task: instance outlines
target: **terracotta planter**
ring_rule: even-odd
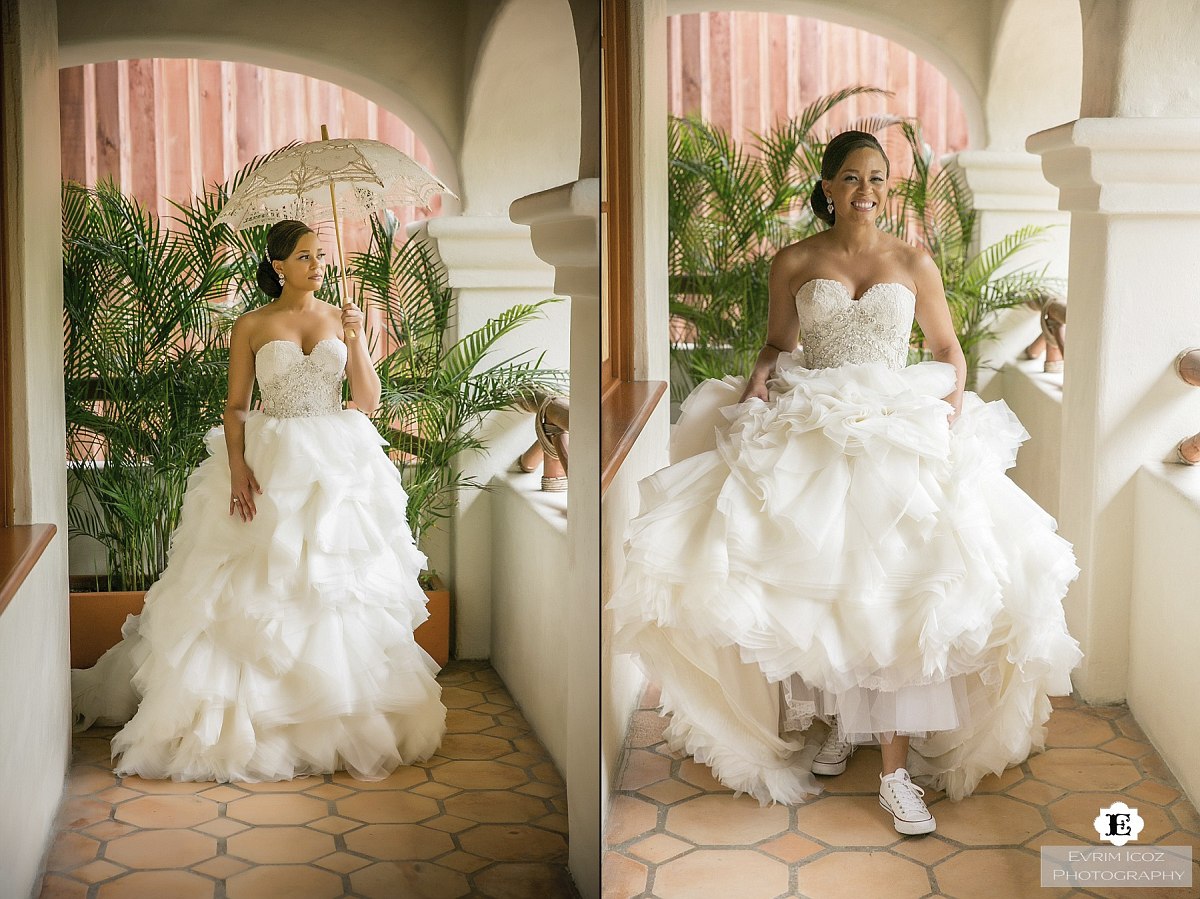
[[[71,592],[69,599],[70,662],[72,668],[84,668],[93,666],[102,654],[121,640],[121,628],[128,614],[139,614],[144,606],[145,591],[124,592]],[[452,634],[451,602],[448,588],[435,577],[433,586],[427,590],[429,619],[416,629],[416,641],[443,667],[449,659]]]

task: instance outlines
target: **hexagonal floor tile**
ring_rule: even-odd
[[[959,853],[936,865],[934,869],[939,887],[946,895],[966,897],[1055,897],[1067,895],[1071,890],[1040,886],[1040,865],[1038,856],[1015,848],[1000,849],[977,849]]]
[[[801,834],[835,847],[888,846],[902,838],[894,829],[891,816],[879,806],[877,795],[865,796],[831,796],[807,802],[796,809],[796,828]]]
[[[153,795],[127,801],[116,807],[115,815],[117,819],[139,827],[160,829],[189,828],[216,818],[218,814],[217,803],[192,795]]]
[[[170,897],[174,899],[212,899],[216,887],[213,881],[196,874],[184,871],[141,871],[128,874],[99,886],[96,893],[97,899],[145,899],[149,897]],[[230,894],[230,899],[240,899]],[[260,895],[255,899],[267,899]]]
[[[352,887],[357,894],[375,899],[394,899],[401,896],[416,899],[455,899],[469,895],[472,890],[464,874],[427,862],[385,862],[371,865],[350,874]]]
[[[329,815],[327,802],[300,794],[258,794],[231,802],[226,808],[226,815],[230,818],[256,825],[272,825],[303,824]]]
[[[780,834],[788,828],[789,813],[787,807],[780,805],[762,807],[756,800],[744,795],[735,798],[731,795],[702,795],[670,807],[666,814],[665,831],[700,846],[741,846],[750,845]]]
[[[106,845],[105,857],[132,869],[186,868],[217,855],[217,842],[215,838],[191,830],[167,829],[136,832],[113,840]]]
[[[1039,811],[1029,805],[1002,795],[976,794],[957,802],[947,800],[936,804],[931,810],[936,818],[937,832],[946,838],[970,845],[1018,845],[1046,828]]]
[[[341,875],[309,865],[268,865],[253,867],[229,878],[225,885],[227,899],[305,899],[337,899],[344,895]]]
[[[801,865],[798,869],[797,876],[800,893],[812,899],[842,899],[849,896],[874,897],[917,897],[926,895],[932,888],[927,870],[917,863],[883,852],[846,852],[834,853]]]
[[[336,801],[337,813],[342,817],[367,823],[414,823],[437,816],[440,812],[437,802],[430,798],[403,791],[371,791],[349,796]]]
[[[453,838],[447,833],[419,825],[409,824],[378,824],[369,825],[345,835],[345,846],[350,851],[379,860],[402,861],[432,859],[449,852],[455,848]]]
[[[525,825],[479,825],[459,835],[458,839],[463,850],[487,858],[505,861],[565,862],[567,857],[567,842],[560,834]]]
[[[548,808],[545,800],[508,791],[490,791],[485,790],[459,793],[444,800],[443,805],[448,813],[476,822],[485,823],[528,823],[547,814]]]
[[[275,864],[308,862],[332,853],[336,850],[335,838],[331,835],[303,827],[287,826],[253,828],[227,838],[227,854],[258,864]]]
[[[1141,779],[1141,775],[1130,761],[1098,749],[1090,748],[1055,748],[1031,757],[1028,763],[1033,774],[1038,779],[1069,790],[1121,790]]]
[[[738,897],[738,899],[772,899],[788,892],[789,870],[787,864],[752,850],[718,850],[714,851],[691,853],[659,866],[655,875],[654,894],[661,899],[691,899],[702,896]],[[850,895],[844,892],[840,896]]]
[[[528,776],[520,769],[490,761],[449,761],[433,769],[433,778],[440,783],[467,789],[508,789],[528,782]]]

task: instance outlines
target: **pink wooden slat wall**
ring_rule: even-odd
[[[816,19],[776,14],[741,12],[711,12],[670,17],[668,21],[668,84],[670,113],[677,116],[697,114],[708,122],[728,128],[737,139],[746,140],[783,119],[796,116],[816,98],[846,87],[859,84],[892,90],[895,97],[855,97],[842,104],[818,125],[818,133],[842,131],[858,118],[886,113],[918,119],[936,157],[968,148],[968,131],[965,116],[956,92],[938,69],[902,46],[869,32]],[[880,135],[894,167],[904,171],[912,162],[899,131],[889,129]]]
[[[120,60],[65,69],[60,72],[60,114],[63,177],[91,186],[108,176],[162,217],[174,213],[169,200],[185,202],[213,184],[227,180],[253,158],[292,141],[320,140],[320,124],[327,124],[331,135],[383,140],[403,150],[432,171],[428,152],[402,120],[352,91],[302,75],[239,63],[189,59]],[[364,224],[346,221],[342,237],[347,252],[364,247],[369,231]],[[440,200],[435,199],[433,209],[400,208],[395,211],[403,224],[438,213]]]

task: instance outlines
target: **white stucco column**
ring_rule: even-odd
[[[571,398],[571,429],[567,541],[571,576],[565,590],[568,654],[567,686],[568,768],[563,773],[567,784],[571,872],[584,899],[599,899],[600,837],[599,729],[596,702],[600,687],[599,670],[599,533],[600,511],[599,470],[600,423],[599,280],[599,179],[588,178],[522,198],[510,207],[513,220],[529,224],[537,255],[555,266],[555,291],[571,297],[570,348]]]
[[[972,251],[991,246],[1018,229],[1030,225],[1051,227],[1047,240],[1014,257],[1011,269],[1028,265],[1040,269],[1047,265],[1047,275],[1067,280],[1069,258],[1070,216],[1057,208],[1058,192],[1043,176],[1040,159],[1034,154],[1018,151],[970,150],[957,153],[950,164],[960,171],[970,191],[977,214],[977,226]],[[1034,310],[1022,307],[1002,312],[996,328],[997,338],[984,347],[977,388],[982,390],[1004,364],[1018,355],[1040,332],[1039,318]]]
[[[456,316],[451,328],[453,340],[466,335],[516,303],[534,302],[554,296],[554,269],[535,255],[528,227],[498,216],[460,216],[431,219],[426,229],[448,271],[450,285],[457,290]],[[491,602],[492,552],[490,496],[481,489],[462,490],[450,529],[449,579],[456,607],[456,651],[458,658],[487,658],[491,643]],[[500,341],[494,361],[531,349],[531,360],[544,353],[543,366],[565,369],[569,366],[570,303],[566,301],[547,307],[546,318],[526,324]],[[481,433],[488,447],[486,456],[477,454],[461,460],[462,468],[480,483],[487,484],[496,473],[507,469],[534,438],[528,415],[514,412],[491,415]]]
[[[1065,378],[1059,522],[1064,536],[1073,542],[1082,572],[1065,604],[1070,629],[1083,646],[1085,659],[1073,679],[1083,698],[1091,702],[1117,701],[1125,697],[1129,659],[1130,604],[1134,515],[1133,478],[1141,466],[1167,458],[1177,437],[1195,430],[1188,397],[1173,373],[1173,359],[1182,348],[1200,344],[1196,251],[1200,246],[1200,118],[1084,118],[1031,136],[1026,147],[1041,156],[1045,176],[1060,189],[1059,208],[1070,213],[1070,335]]]

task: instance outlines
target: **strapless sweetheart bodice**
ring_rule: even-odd
[[[826,279],[813,279],[800,286],[795,298],[799,320],[804,364],[809,369],[830,368],[853,363],[881,363],[894,370],[907,365],[909,344],[915,309],[915,296],[907,286],[892,282],[883,282],[870,286],[856,301],[840,281]]]
[[[260,347],[255,356],[256,377],[263,399],[262,410],[265,414],[281,418],[331,414],[341,410],[341,383],[345,376],[346,350],[344,342],[336,338],[327,338],[317,343],[309,354],[305,354],[299,344],[286,340],[272,340]]]

